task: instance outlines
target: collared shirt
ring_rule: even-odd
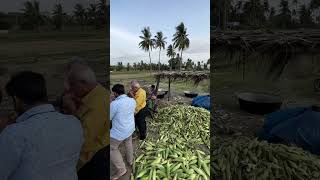
[[[77,111],[77,116],[80,120],[84,131],[84,135],[85,141],[81,151],[79,162],[77,168],[78,170],[91,160],[94,155],[101,149],[109,145],[109,140],[110,136],[109,134],[110,122],[108,119],[109,100],[109,96],[105,88],[98,84],[95,88],[88,93],[84,98],[81,99],[82,103]]]
[[[55,111],[54,106],[47,104],[43,105],[40,105],[30,109],[24,113],[16,120],[17,122],[6,127],[0,135],[0,180],[47,180],[51,179],[68,180],[77,180],[76,166],[79,158],[80,151],[83,141],[83,131],[78,119],[70,115],[65,115]]]
[[[135,99],[137,104],[136,105],[135,113],[137,113],[146,106],[146,91],[141,88],[139,88],[137,92],[135,94]]]
[[[135,100],[132,98],[130,98],[126,95],[121,95],[111,102],[110,111],[110,119],[112,122],[112,127],[110,133],[111,138],[113,138],[119,141],[121,141],[131,136],[135,129],[134,115],[136,104]]]

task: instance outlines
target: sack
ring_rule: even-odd
[[[190,105],[197,107],[199,107],[207,109],[209,112],[211,108],[210,97],[209,95],[205,96],[198,96],[194,98],[193,97],[192,104]]]

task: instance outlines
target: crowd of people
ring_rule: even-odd
[[[124,85],[120,84],[115,84],[112,88],[113,96],[110,107],[110,119],[112,123],[110,138],[110,156],[112,162],[116,168],[116,174],[111,177],[112,180],[117,179],[126,174],[127,170],[121,154],[118,146],[122,143],[125,145],[126,159],[129,166],[132,166],[133,162],[133,152],[132,139],[136,137],[132,137],[137,126],[139,134],[139,139],[143,141],[147,136],[147,128],[146,117],[148,113],[147,98],[147,94],[145,90],[141,88],[139,82],[135,80],[132,80],[130,86],[130,91],[126,94]]]
[[[119,150],[120,144],[124,143],[126,150],[126,160],[129,166],[132,166],[134,158],[132,139],[146,140],[147,134],[147,128],[146,117],[150,111],[156,111],[156,92],[153,84],[148,92],[142,88],[137,80],[133,80],[130,85],[130,89],[127,93],[123,84],[113,85],[111,97],[107,89],[98,83],[94,72],[85,61],[79,58],[74,58],[66,67],[63,94],[54,102],[48,102],[47,83],[43,74],[30,71],[23,71],[13,75],[7,83],[4,90],[12,101],[14,112],[0,115],[0,180],[42,180],[49,179],[72,180],[95,180],[118,179],[127,173],[126,165]],[[117,171],[114,175],[110,177],[110,158]],[[0,90],[0,104],[3,96]],[[136,128],[139,131],[135,137]]]
[[[110,122],[108,119],[109,103],[109,93],[103,86],[98,83],[94,71],[83,60],[78,58],[69,63],[65,73],[64,93],[59,100],[57,107],[49,103],[45,78],[42,74],[29,71],[20,72],[11,77],[5,87],[6,94],[12,99],[15,112],[11,114],[0,117],[0,180],[43,180],[47,179],[76,180],[104,180],[109,178]]]

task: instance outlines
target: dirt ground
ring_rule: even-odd
[[[273,93],[279,95],[283,100],[283,104],[281,108],[286,108],[304,106],[309,106],[320,102],[320,94],[312,91],[312,77],[301,79],[295,79],[290,82],[280,80],[280,81],[271,83],[267,81],[247,78],[247,80],[238,79],[228,73],[217,73],[215,77],[215,86],[211,93],[214,99],[213,106],[212,117],[216,125],[216,136],[229,137],[242,135],[243,136],[255,137],[256,133],[260,131],[264,123],[265,115],[254,115],[241,110],[236,95],[237,92],[256,92],[254,91]]]

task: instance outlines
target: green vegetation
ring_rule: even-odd
[[[189,48],[190,42],[189,38],[188,37],[187,30],[185,27],[183,22],[182,22],[176,27],[176,31],[173,37],[172,42],[173,40],[173,45],[170,44],[167,49],[167,56],[172,59],[169,59],[169,65],[161,65],[160,58],[161,50],[166,48],[165,47],[167,37],[164,37],[163,33],[161,31],[156,33],[156,37],[155,35],[153,40],[152,38],[152,34],[150,30],[150,27],[146,27],[140,32],[142,32],[142,36],[138,36],[143,40],[139,43],[139,47],[143,50],[149,53],[149,58],[150,62],[148,66],[149,70],[150,68],[150,74],[152,70],[154,65],[152,64],[150,52],[151,52],[153,48],[158,48],[159,50],[159,57],[158,68],[159,72],[162,70],[166,70],[170,69],[170,71],[174,69],[179,69],[179,72],[180,71],[183,65],[182,57],[182,53],[185,49]],[[119,61],[117,70],[119,70],[123,69],[122,62],[120,62]],[[179,50],[180,51],[180,55],[175,53],[175,49]],[[140,66],[144,67],[143,61],[140,65]],[[207,67],[207,63],[206,65],[203,67]],[[140,68],[141,70],[144,68]],[[174,56],[177,55],[176,57]],[[126,68],[129,69],[131,68]]]
[[[140,81],[141,85],[147,85],[156,84],[156,80],[155,77],[148,75],[148,69],[144,70],[146,71],[137,72],[133,71],[111,72],[110,75],[110,82],[113,84],[120,83],[125,85],[128,90],[131,80],[135,79]],[[198,86],[195,86],[193,81],[176,81],[172,82],[171,89],[171,90],[174,94],[172,95],[182,95],[184,90],[190,90],[195,91],[201,94],[204,93],[204,94],[209,92],[210,82],[209,80],[204,80],[200,82]],[[168,80],[166,79],[162,79],[159,85],[161,89],[168,89]]]
[[[143,40],[139,43],[139,47],[143,50],[149,53],[150,64],[149,65],[150,71],[150,75],[152,71],[151,61],[152,62],[150,54],[150,52],[154,46],[154,39],[153,41],[152,36],[150,30],[150,28],[148,27],[146,27],[141,31],[142,33],[144,35],[139,37]]]
[[[184,25],[184,23],[180,23],[176,28],[176,32],[173,36],[173,40],[171,41],[175,42],[173,44],[174,48],[176,48],[180,51],[180,55],[181,61],[179,63],[179,70],[181,70],[182,64],[182,53],[185,49],[189,48],[190,42],[188,37],[187,30]]]
[[[39,33],[32,31],[27,32],[2,34],[0,36],[0,62],[4,72],[0,78],[0,87],[2,87],[10,75],[19,71],[28,70],[35,71],[41,73],[46,77],[47,81],[48,90],[50,98],[55,98],[63,89],[64,68],[67,62],[71,60],[72,57],[79,56],[88,59],[90,65],[95,71],[98,77],[98,80],[105,82],[106,78],[107,52],[105,51],[106,47],[105,38],[105,31],[80,32],[82,31],[74,32],[59,32],[55,31],[44,33]]]
[[[108,26],[108,22],[109,18],[107,17],[109,9],[106,4],[106,0],[101,0],[97,3],[91,3],[89,7],[85,7],[81,4],[75,4],[73,13],[68,13],[64,12],[63,6],[58,3],[54,5],[51,12],[43,13],[40,7],[39,1],[33,0],[29,0],[24,3],[22,8],[22,12],[6,13],[0,13],[0,29],[11,30],[31,30],[36,32],[47,31],[59,31],[71,28],[76,26],[80,26],[82,30],[100,29],[104,29]]]
[[[240,0],[218,0],[217,3],[211,3],[211,9],[215,26],[219,29],[226,30],[230,24],[227,22],[239,22],[240,26],[237,28],[244,29],[252,29],[267,28],[284,29],[304,27],[308,27],[312,28],[319,27],[320,21],[320,16],[316,17],[320,4],[319,0],[313,0],[307,5],[303,4],[304,2],[297,0],[293,0],[292,2],[288,0],[283,0],[279,1],[278,7],[271,7],[268,0],[261,1],[253,0],[246,1]],[[299,7],[298,4],[302,4]]]
[[[124,70],[141,71],[149,69],[151,74],[152,69],[157,69],[157,65],[159,71],[164,70],[182,70],[183,67],[186,70],[195,70],[199,71],[208,70],[208,66],[210,65],[209,60],[206,62],[202,61],[195,64],[190,58],[185,62],[182,61],[182,52],[188,48],[189,48],[190,42],[188,37],[187,30],[183,23],[181,23],[176,27],[176,31],[174,35],[172,41],[174,43],[169,45],[166,50],[166,55],[170,58],[167,64],[161,64],[160,58],[161,52],[165,47],[167,37],[165,37],[161,31],[156,33],[156,37],[155,35],[153,40],[152,35],[149,27],[144,27],[142,31],[142,36],[138,36],[141,38],[141,42],[139,43],[139,47],[146,52],[148,52],[149,56],[150,63],[148,64],[141,61],[138,63],[134,62],[132,66],[128,63],[126,68],[122,62],[118,62],[116,66],[111,66],[111,71],[120,71]],[[150,52],[155,48],[159,48],[159,60],[158,65],[152,63]],[[180,54],[175,52],[179,50]]]

